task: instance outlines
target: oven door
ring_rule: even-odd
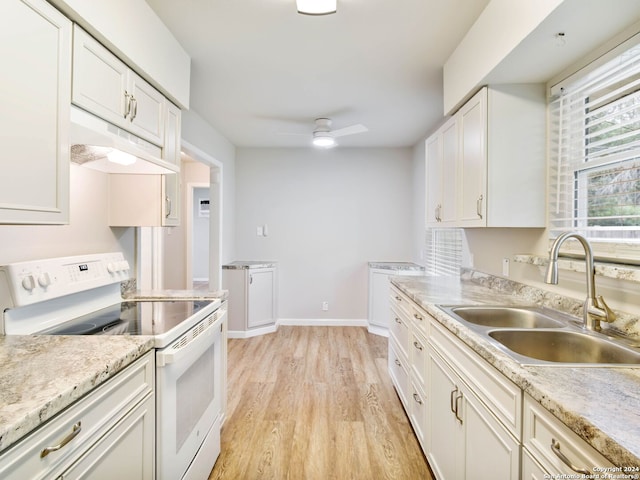
[[[165,348],[156,351],[156,401],[157,407],[156,474],[158,480],[174,480],[182,478],[195,457],[221,412],[222,362],[221,330],[226,310],[220,309],[199,323]],[[216,449],[207,455],[198,455],[198,459],[204,459],[211,464],[199,468],[212,469],[220,449],[218,433]],[[212,441],[206,443],[210,449]]]

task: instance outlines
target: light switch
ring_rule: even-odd
[[[257,236],[263,236],[264,234],[263,227],[261,226],[257,226],[256,233]]]

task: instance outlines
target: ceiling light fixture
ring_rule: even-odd
[[[326,15],[336,13],[337,9],[337,0],[296,0],[298,13],[308,15]]]
[[[330,148],[335,146],[336,142],[333,136],[328,132],[315,132],[312,142],[314,146],[325,148]]]

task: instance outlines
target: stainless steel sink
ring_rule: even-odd
[[[520,307],[486,306],[458,306],[454,307],[443,308],[449,313],[466,322],[483,327],[502,328],[525,328],[529,329],[538,328],[563,328],[566,324],[561,321],[550,317],[541,307]]]
[[[595,364],[605,366],[618,365],[640,366],[640,351],[622,345],[597,334],[568,330],[504,330],[490,330],[487,335],[513,353],[527,358],[515,358],[522,363],[538,363],[526,360],[531,359],[559,364]]]

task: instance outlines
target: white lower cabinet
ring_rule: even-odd
[[[534,472],[540,470],[550,478],[560,478],[562,474],[567,478],[571,475],[583,475],[588,476],[601,472],[594,472],[593,468],[600,468],[614,467],[614,465],[589,445],[528,395],[525,395],[524,402],[523,444],[525,453],[531,456],[537,462],[531,462],[526,468]],[[523,468],[523,478],[533,478],[530,473]]]
[[[493,415],[466,384],[436,352],[430,352],[429,357],[431,373],[431,380],[429,392],[430,404],[427,430],[429,435],[427,457],[436,477],[441,480],[452,479],[518,479],[520,471],[520,450],[519,443]]]
[[[93,480],[122,479],[151,480],[155,479],[155,360],[152,352],[145,355],[121,372],[92,391],[18,442],[0,455],[0,478],[7,480],[89,479]]]
[[[551,478],[591,478],[614,465],[536,401],[481,357],[394,285],[391,286],[391,323],[389,345],[389,373],[436,480],[518,480],[541,480]]]

